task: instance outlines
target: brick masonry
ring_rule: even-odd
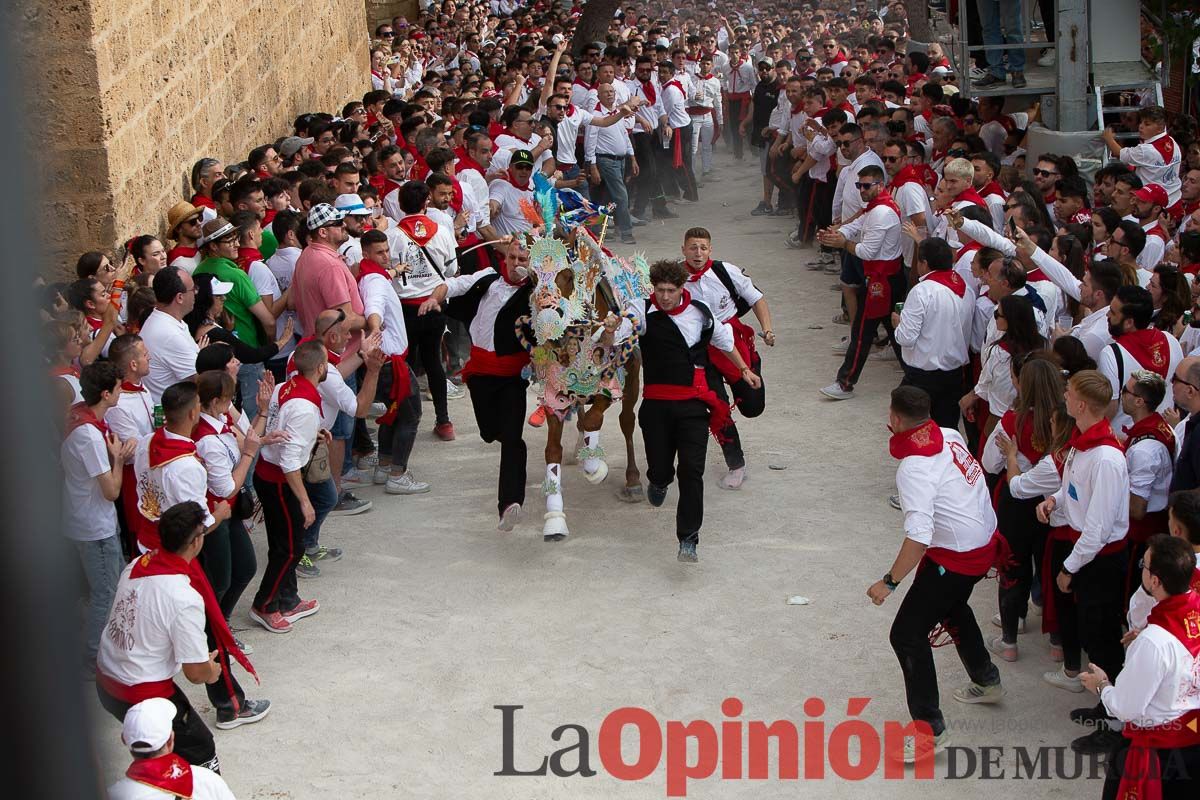
[[[36,165],[43,183],[40,207],[41,238],[48,250],[47,273],[64,274],[72,270],[75,258],[85,250],[110,248],[139,232],[163,232],[166,208],[191,194],[187,181],[192,162],[207,155],[229,161],[243,160],[251,148],[288,132],[294,115],[309,110],[335,111],[370,88],[366,6],[375,0],[323,0],[313,3],[284,3],[256,0],[21,0],[17,32],[34,68],[22,79],[30,89],[26,115],[41,124],[30,150],[39,154]]]

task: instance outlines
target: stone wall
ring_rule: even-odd
[[[419,8],[418,0],[365,0],[367,20],[371,33],[380,22],[390,22],[395,15],[404,15],[411,22],[415,21]]]
[[[51,271],[72,267],[74,258],[84,250],[109,247],[138,232],[161,231],[167,207],[190,194],[187,180],[192,162],[207,155],[227,161],[242,160],[251,148],[288,132],[293,116],[305,110],[339,111],[342,104],[369,89],[366,15],[364,0],[324,0],[308,3],[284,3],[262,0],[18,0],[21,15],[19,37],[27,48],[27,62],[36,66],[25,79],[30,88],[29,117],[40,122],[33,147],[44,184],[42,199],[43,238],[51,251]]]

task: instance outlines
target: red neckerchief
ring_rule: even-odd
[[[955,263],[964,255],[968,253],[978,251],[982,247],[981,243],[972,240],[971,242],[960,247],[955,256]]]
[[[93,332],[94,333],[100,330],[103,325],[103,321],[102,319],[89,316],[85,316],[85,321]]]
[[[922,182],[932,193],[937,186],[938,176],[935,170],[928,164],[923,163],[915,168],[922,177]]]
[[[261,226],[265,228],[273,222],[278,212],[276,209],[267,209],[263,219],[261,222]]]
[[[965,296],[965,283],[961,277],[952,269],[946,269],[944,270],[934,270],[927,273],[920,279],[923,281],[930,281],[944,286],[948,288],[961,298]]]
[[[1108,419],[1102,419],[1090,427],[1087,431],[1080,431],[1076,425],[1068,442],[1068,447],[1080,452],[1101,446],[1110,446],[1123,453],[1123,448],[1114,435]]]
[[[169,437],[165,426],[156,430],[151,438],[149,446],[149,465],[152,470],[164,466],[177,459],[196,455],[195,443],[189,439]]]
[[[590,84],[585,82],[578,78],[576,78],[571,85],[578,86],[588,91],[594,90],[597,88],[597,84],[595,83]]]
[[[1149,227],[1144,229],[1147,236],[1157,236],[1165,242],[1170,240],[1170,236],[1166,230],[1162,228],[1161,224],[1157,220]]]
[[[489,122],[488,129],[488,135],[493,141],[493,149],[494,147],[494,140],[505,132],[505,128],[497,121],[494,120]]]
[[[889,185],[890,189],[895,190],[908,183],[924,184],[917,169],[911,165],[905,165],[895,176]]]
[[[380,275],[390,282],[391,276],[384,268],[374,261],[370,259],[363,259],[359,264],[359,270],[358,281],[360,284],[365,277],[371,274]]]
[[[297,374],[285,383],[279,392],[279,407],[291,400],[296,399],[307,400],[320,409],[321,401],[319,393],[315,385],[301,374]],[[333,360],[337,355],[329,351],[329,364],[335,367],[338,362]]]
[[[1010,409],[1002,417],[1000,423],[1005,434],[1016,443],[1018,451],[1028,460],[1031,465],[1038,463],[1045,454],[1034,446],[1032,438],[1033,430],[1030,415],[1019,421],[1015,412]]]
[[[641,84],[644,94],[650,105],[654,105],[656,101],[656,91],[653,84],[653,81],[643,81]]]
[[[509,127],[505,129],[505,134],[526,144],[532,147],[530,138],[522,137],[518,135]]]
[[[688,267],[690,273],[686,281],[690,283],[698,282],[702,277],[712,266],[713,262],[710,257],[700,269],[693,271]]]
[[[671,316],[676,316],[680,314],[690,305],[691,299],[691,295],[687,289],[683,289],[681,301],[674,309],[668,310],[663,309],[659,303],[657,296],[653,294],[651,296],[652,303],[656,309]]]
[[[145,386],[138,384],[134,384],[128,381],[122,381],[120,387],[123,391],[137,393],[148,391]]]
[[[216,203],[209,197],[197,192],[191,199],[192,205],[198,208],[208,208],[216,210]]]
[[[1181,272],[1195,276],[1200,273],[1200,262],[1193,262],[1191,263],[1181,264],[1180,269]]]
[[[515,278],[512,274],[506,259],[502,253],[498,253],[494,256],[497,260],[495,267],[496,271],[508,285],[515,287],[520,287],[528,282],[528,276],[519,280]]]
[[[917,82],[927,80],[927,76],[923,73],[917,72],[907,77],[907,87],[910,93]]]
[[[828,65],[847,63],[848,60],[844,52],[839,49],[837,53],[827,64]]]
[[[1200,198],[1190,201],[1181,201],[1182,205],[1182,211],[1184,216],[1192,214],[1198,209],[1200,209]]]
[[[1174,158],[1176,148],[1176,144],[1173,138],[1165,131],[1143,142],[1152,146],[1159,154],[1163,161],[1164,166],[1171,164]]]
[[[234,657],[257,681],[258,677],[252,664],[238,646],[225,618],[211,585],[198,559],[188,562],[175,554],[161,550],[154,550],[139,557],[130,572],[130,579],[167,575],[188,575],[191,587],[201,596],[208,625],[220,651]],[[222,670],[222,676],[232,692],[232,683],[227,670]]]
[[[1127,435],[1126,443],[1127,447],[1132,443],[1140,439],[1152,438],[1158,441],[1166,447],[1169,453],[1173,456],[1175,452],[1175,438],[1174,431],[1161,416],[1157,411],[1130,426],[1123,427],[1123,432]]]
[[[920,112],[920,116],[928,123],[930,123],[932,119],[932,108]]]
[[[790,109],[791,116],[797,115],[803,112],[803,100],[799,104],[795,103],[791,104]]]
[[[62,377],[70,374],[76,378],[80,378],[80,371],[78,367],[72,364],[73,365],[51,367],[48,371],[51,377]]]
[[[233,433],[233,429],[229,417],[227,413],[222,421],[222,426],[218,431],[202,414],[193,430],[191,435],[192,441],[197,441],[208,436],[218,436]]]
[[[339,365],[341,356],[326,348],[328,363],[335,368]],[[285,370],[286,374],[296,373],[294,355],[289,357]],[[311,341],[319,341],[315,335],[302,338],[297,344],[298,345]],[[280,404],[282,404],[285,398],[281,392],[280,399]]]
[[[169,250],[167,255],[168,259],[168,263],[172,262],[177,258],[190,258],[196,256],[199,248],[176,245]]]
[[[967,187],[954,198],[952,204],[966,201],[985,209],[987,208],[986,201],[975,191],[973,187]]]
[[[936,455],[942,451],[944,440],[939,427],[934,420],[929,420],[924,423],[908,430],[893,434],[889,440],[889,451],[893,458],[902,459],[909,456],[922,456],[926,457]]]
[[[133,760],[124,775],[135,782],[158,789],[173,797],[191,798],[193,789],[193,777],[191,765],[178,755],[172,752],[154,758]]]
[[[515,178],[513,171],[510,166],[506,174],[502,179],[509,183],[515,188],[521,191],[530,191],[530,181],[528,178],[523,182],[518,182]]]
[[[1193,658],[1200,656],[1200,596],[1194,591],[1189,591],[1183,594],[1170,596],[1158,602],[1151,610],[1148,619],[1148,623],[1157,625],[1176,637]]]
[[[934,148],[930,155],[930,162],[936,162],[945,159],[946,155],[946,150],[941,150]]]
[[[714,76],[710,73],[700,76],[701,81],[702,80],[707,80],[705,81],[712,79]]]
[[[674,86],[679,90],[680,94],[686,96],[682,85],[678,79],[672,79],[662,86],[664,91],[669,87]]]
[[[250,267],[253,262],[263,260],[263,256],[259,249],[250,247],[238,247],[237,264],[243,271],[248,273]]]
[[[374,70],[370,70],[373,77],[378,78],[382,82],[386,83],[384,75]]]
[[[460,172],[466,170],[475,170],[482,176],[486,174],[485,168],[469,155],[468,155],[464,148],[460,161],[456,166],[456,170]]]
[[[1049,205],[1053,204],[1057,200],[1057,196],[1056,191],[1052,191],[1043,197],[1044,204]]]
[[[1035,267],[1035,268],[1026,272],[1026,279],[1027,283],[1040,282],[1048,282],[1050,279],[1045,274],[1040,267]]]
[[[868,202],[865,207],[864,213],[868,213],[875,208],[881,206],[886,206],[896,213],[898,217],[902,217],[900,210],[894,201],[890,193],[885,189],[880,191],[876,198]]]
[[[64,437],[69,436],[75,429],[85,425],[91,425],[97,428],[103,437],[108,434],[108,427],[105,421],[97,417],[92,409],[85,402],[80,402],[71,406],[68,412]]]
[[[438,230],[438,225],[435,221],[423,214],[410,214],[401,219],[398,224],[401,230],[420,246],[424,247],[436,234]]]
[[[456,214],[460,213],[463,209],[463,205],[464,201],[462,187],[457,178],[453,176],[449,176],[452,181],[452,186],[453,194],[450,202],[450,206]]]
[[[1166,380],[1169,363],[1170,352],[1166,334],[1154,327],[1149,327],[1143,330],[1137,330],[1117,336],[1115,340],[1131,354],[1143,368],[1153,370]]]
[[[980,196],[984,198],[993,195],[999,196],[1002,199],[1006,199],[1007,196],[1000,185],[994,180],[993,180],[984,185],[979,191]]]

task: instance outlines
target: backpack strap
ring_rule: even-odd
[[[732,280],[724,263],[721,261],[714,260],[712,266],[713,271],[729,294],[735,305],[736,313],[738,317],[744,316],[751,308],[750,304],[740,295]]]

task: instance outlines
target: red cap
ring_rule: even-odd
[[[1168,195],[1165,189],[1159,184],[1151,183],[1133,192],[1133,196],[1139,200],[1148,202],[1165,208],[1168,204]]]

